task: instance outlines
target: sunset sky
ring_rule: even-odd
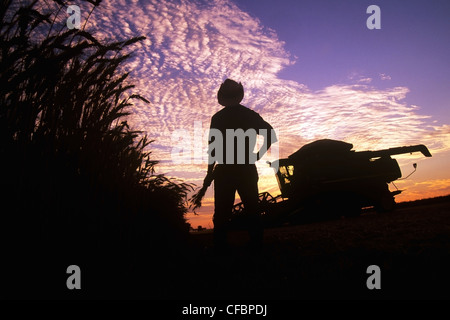
[[[320,0],[128,0],[104,0],[89,18],[85,29],[95,32],[100,39],[121,40],[144,34],[148,38],[136,45],[132,57],[124,67],[130,73],[130,82],[136,84],[136,91],[151,101],[150,105],[137,103],[129,120],[133,128],[144,131],[155,141],[151,146],[154,158],[161,161],[156,171],[201,186],[208,165],[200,156],[206,152],[207,142],[206,136],[211,116],[222,108],[216,101],[217,90],[224,79],[229,78],[242,82],[246,93],[242,104],[259,112],[278,132],[279,142],[275,147],[281,157],[286,157],[306,143],[323,138],[342,140],[353,144],[355,150],[371,150],[424,143],[434,156],[428,159],[419,154],[398,157],[404,176],[412,172],[412,162],[418,162],[418,171],[408,179],[395,184],[405,192],[396,198],[400,201],[450,194],[450,18],[450,2],[433,0],[408,1]],[[268,191],[275,195],[279,192],[273,172],[264,161],[277,159],[276,152],[258,163],[260,191]],[[192,226],[212,227],[212,186],[206,195],[204,205],[195,217],[191,212],[187,217]],[[373,3],[381,8],[381,29],[368,30],[366,8]],[[88,3],[72,1],[80,6],[83,25],[92,7]],[[186,146],[184,157],[174,159],[175,146]]]

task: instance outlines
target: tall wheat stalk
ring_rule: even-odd
[[[59,236],[68,237],[79,231],[70,224],[74,221],[85,221],[78,226],[95,238],[101,237],[101,233],[114,225],[116,236],[131,238],[135,235],[125,235],[132,230],[141,229],[142,236],[149,237],[151,226],[159,225],[157,234],[186,231],[187,225],[184,215],[187,211],[186,198],[193,185],[173,180],[154,172],[158,161],[152,158],[149,145],[152,141],[143,133],[131,129],[126,119],[133,101],[140,100],[148,104],[148,100],[136,93],[130,92],[135,86],[128,81],[129,73],[121,73],[119,67],[125,64],[129,56],[125,51],[145,37],[136,37],[128,40],[104,43],[85,30],[65,30],[54,31],[52,15],[43,15],[36,6],[37,1],[13,11],[12,1],[5,0],[0,10],[0,153],[7,171],[1,185],[6,192],[1,195],[3,203],[15,203],[16,215],[1,215],[5,222],[21,215],[20,223],[30,223],[31,232],[54,230],[57,234],[62,222],[69,225],[68,232]],[[41,41],[33,37],[38,31],[44,35]],[[59,6],[65,6],[65,1],[57,0]],[[41,226],[35,228],[31,219]],[[100,1],[88,1],[97,6]]]

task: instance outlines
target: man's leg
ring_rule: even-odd
[[[242,201],[244,204],[244,208],[247,216],[248,226],[248,230],[250,238],[251,244],[255,246],[261,246],[263,239],[263,231],[264,231],[261,219],[261,214],[259,208],[258,176],[257,171],[255,166],[251,166],[249,170],[243,175],[238,186],[238,192]]]
[[[229,220],[230,220],[234,203],[236,189],[230,176],[225,172],[218,172],[214,181],[214,193],[215,205],[213,221],[214,225],[214,245],[217,247],[225,247],[227,243],[227,235]]]

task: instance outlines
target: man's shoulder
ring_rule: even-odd
[[[242,112],[244,112],[248,114],[251,114],[253,116],[259,116],[259,113],[255,111],[254,110],[244,106],[240,106],[242,107]]]
[[[226,113],[226,108],[223,108],[221,109],[214,114],[213,114],[212,118],[216,118],[221,116],[222,114]]]
[[[238,106],[229,107],[225,107],[217,112],[213,115],[213,119],[215,116],[215,118],[229,114],[232,115],[237,115],[241,114],[242,115],[259,116],[259,114],[255,111],[249,108],[242,105],[238,105]]]

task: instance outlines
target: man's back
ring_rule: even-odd
[[[272,127],[256,112],[246,107],[239,104],[234,106],[227,106],[216,113],[211,120],[211,129],[216,129],[220,131],[223,141],[222,149],[223,159],[223,163],[230,164],[249,164],[254,163],[256,159],[251,160],[256,143],[257,135],[260,134],[269,137]],[[229,154],[232,149],[234,152],[234,156]],[[229,156],[227,159],[227,151]],[[212,142],[211,137],[209,142]]]
[[[211,123],[211,127],[221,130],[230,129],[242,129],[245,131],[251,128],[255,129],[255,130],[272,128],[264,121],[258,113],[244,106],[240,105],[234,106],[229,106],[222,109],[215,114],[212,118]]]

